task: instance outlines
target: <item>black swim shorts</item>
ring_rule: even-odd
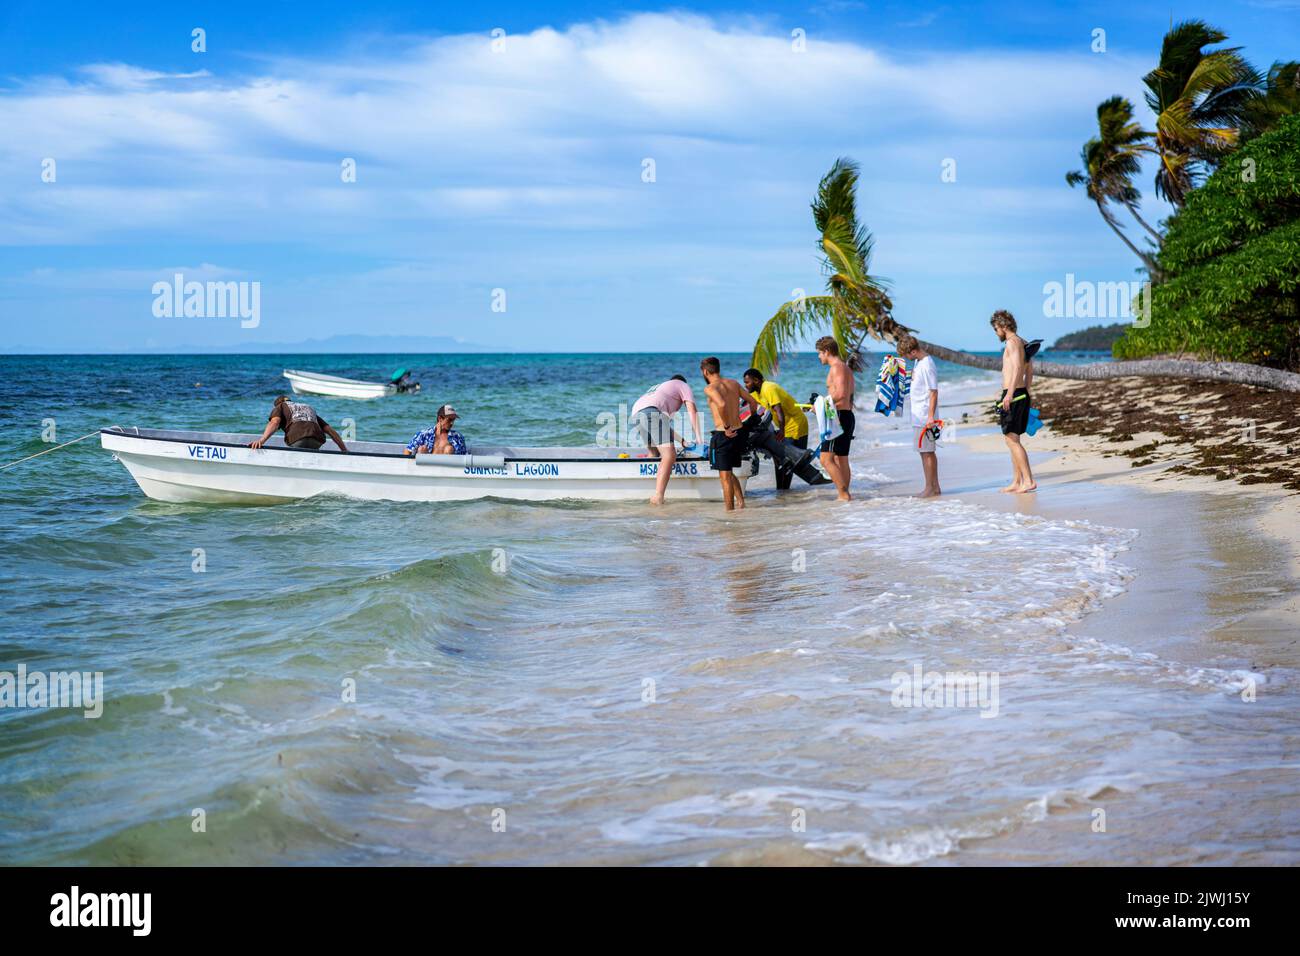
[[[731,471],[740,466],[746,445],[746,439],[743,433],[739,431],[734,437],[728,437],[724,431],[713,431],[710,446],[710,465],[712,470],[719,471]]]
[[[819,448],[820,452],[830,452],[837,456],[848,457],[855,426],[855,416],[853,410],[841,409],[838,413],[839,422],[843,433],[831,441],[823,441]]]
[[[1017,388],[1013,394],[1010,411],[1005,411],[1000,404],[1007,394],[1004,389],[1000,395],[998,412],[1000,428],[1003,434],[1023,434],[1027,431],[1030,407],[1030,400],[1027,390],[1023,388]]]

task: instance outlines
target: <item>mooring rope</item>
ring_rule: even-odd
[[[14,466],[68,446],[72,445],[99,434],[99,430],[98,429],[80,437],[34,454],[0,466],[0,470],[4,470]]]

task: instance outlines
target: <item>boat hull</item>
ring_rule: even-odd
[[[365,400],[387,397],[397,394],[398,388],[392,384],[367,382],[292,370],[284,370],[283,375],[289,382],[294,394],[320,395]]]
[[[592,449],[553,449],[554,457],[504,454],[488,459],[494,467],[468,463],[471,459],[457,459],[454,466],[432,465],[401,455],[401,445],[364,443],[365,450],[350,454],[285,448],[277,439],[257,451],[246,446],[255,436],[218,433],[155,432],[104,430],[100,441],[127,469],[147,497],[167,502],[218,504],[275,504],[323,495],[338,495],[364,500],[439,502],[494,498],[536,501],[571,499],[604,501],[647,500],[654,492],[658,463],[644,458],[594,457]],[[720,481],[704,459],[684,459],[676,464],[666,497],[677,500],[720,500]],[[746,482],[748,466],[736,476]],[[567,457],[565,453],[578,453],[587,457]],[[482,449],[492,455],[495,447]]]

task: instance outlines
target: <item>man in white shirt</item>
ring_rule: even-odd
[[[936,448],[936,433],[941,431],[942,425],[938,418],[938,378],[935,360],[921,348],[914,336],[901,332],[896,341],[899,355],[913,362],[909,399],[913,438],[919,451],[925,480],[925,488],[917,497],[924,498],[940,496]]]

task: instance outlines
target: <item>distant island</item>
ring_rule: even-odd
[[[1130,323],[1117,323],[1110,325],[1097,325],[1062,336],[1050,347],[1054,350],[1097,351],[1111,352],[1114,342],[1130,327]]]
[[[444,336],[346,334],[291,342],[244,342],[236,345],[206,346],[189,345],[136,347],[126,346],[116,349],[106,349],[84,354],[278,354],[293,355],[316,354],[381,354],[510,353],[516,350],[497,346],[489,346]],[[19,346],[2,354],[74,354],[67,352]]]
[[[349,334],[289,343],[247,343],[220,351],[247,353],[272,353],[305,354],[337,353],[428,354],[475,352],[481,353],[513,351],[499,346],[487,346],[445,336],[373,335]]]

